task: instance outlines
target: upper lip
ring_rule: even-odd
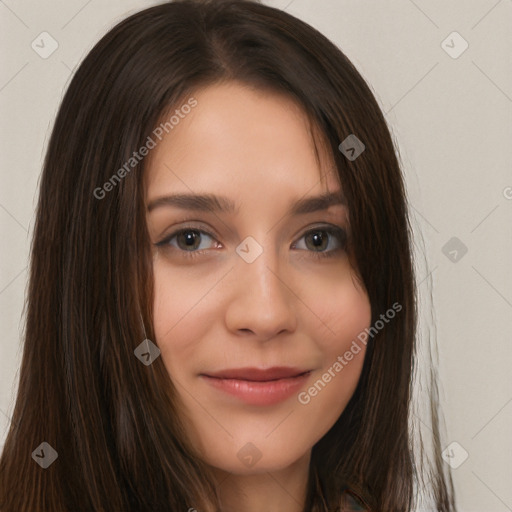
[[[306,369],[302,369],[295,367],[274,367],[263,369],[252,367],[248,367],[244,368],[227,369],[214,372],[204,373],[200,375],[217,378],[257,381],[266,381],[295,377],[308,372],[311,370]]]

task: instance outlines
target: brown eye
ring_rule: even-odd
[[[188,250],[190,249],[195,250],[200,244],[200,232],[196,230],[183,230],[176,235],[178,245],[180,249]]]
[[[183,229],[176,231],[159,242],[154,245],[165,248],[172,247],[185,252],[193,252],[200,250],[206,249],[209,247],[200,247],[205,237],[213,239],[213,235],[203,230],[188,228],[183,228]],[[176,238],[176,244],[171,242]]]
[[[305,249],[309,252],[315,253],[314,256],[326,257],[334,255],[346,249],[347,238],[346,231],[338,227],[325,226],[327,227],[322,226],[308,231],[300,238],[305,240]],[[295,244],[293,248],[303,249]],[[333,245],[335,246],[327,250],[328,247]]]
[[[312,250],[318,250],[323,251],[328,245],[329,240],[329,236],[325,230],[317,230],[309,233],[305,236],[306,246]]]

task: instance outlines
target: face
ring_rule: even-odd
[[[308,202],[310,198],[330,193],[337,197],[342,190],[325,151],[318,162],[305,115],[293,101],[281,95],[258,92],[235,83],[206,87],[193,95],[198,104],[179,120],[151,152],[146,175],[147,221],[154,253],[154,331],[163,361],[178,394],[190,437],[204,461],[216,468],[239,474],[284,469],[308,454],[315,443],[334,425],[355,390],[364,361],[365,347],[361,342],[354,349],[354,339],[371,324],[371,307],[365,290],[360,286],[345,249],[349,234],[348,211],[341,198],[330,205]],[[216,202],[168,196],[182,195],[223,197]]]

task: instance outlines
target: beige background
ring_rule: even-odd
[[[512,358],[512,280],[510,270],[512,250],[512,59],[512,0],[444,1],[394,0],[386,2],[346,0],[279,0],[264,2],[283,9],[318,28],[347,54],[373,89],[401,150],[420,253],[424,239],[428,264],[418,274],[422,295],[427,296],[431,280],[439,349],[442,396],[448,435],[446,444],[457,442],[449,451],[452,465],[457,465],[468,452],[468,458],[453,471],[460,511],[512,512],[512,381],[510,369]],[[38,183],[44,151],[59,102],[77,64],[105,32],[125,16],[157,2],[80,0],[58,1],[0,0],[1,46],[0,96],[1,122],[0,226],[1,230],[0,307],[2,338],[0,349],[0,442],[4,442],[19,378],[21,316],[27,276],[27,261]],[[39,35],[46,30],[58,44],[58,49],[45,60],[31,47],[33,41],[43,47]],[[50,39],[45,39],[44,48],[50,49]],[[465,40],[469,46],[460,56]],[[462,256],[461,243],[468,249]],[[447,245],[452,236],[459,240]]]

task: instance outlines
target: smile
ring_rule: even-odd
[[[200,377],[209,385],[222,393],[233,396],[251,405],[267,406],[276,404],[289,398],[301,389],[311,374],[311,370],[307,371],[299,371],[291,369],[285,369],[256,370],[252,369],[243,371],[239,370],[237,375],[234,375],[237,371],[221,372],[217,375],[209,375],[201,374]],[[230,372],[235,376],[225,376]]]

